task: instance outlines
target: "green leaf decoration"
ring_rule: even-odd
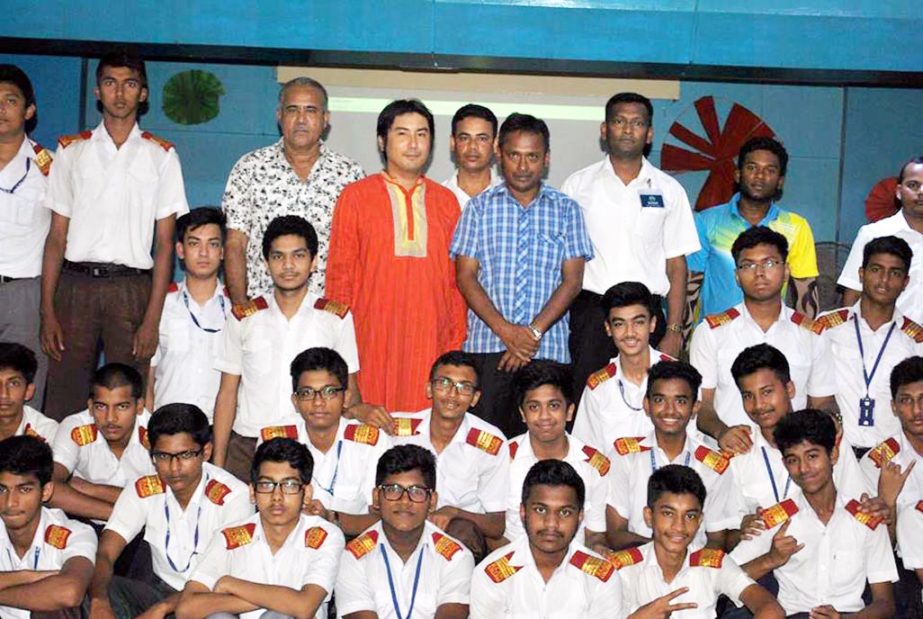
[[[188,125],[202,124],[211,120],[219,114],[219,96],[226,94],[223,85],[216,75],[210,72],[199,70],[190,70],[175,74],[164,84],[162,109],[167,117],[177,124]]]

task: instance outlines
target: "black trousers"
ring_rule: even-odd
[[[513,372],[500,371],[497,367],[503,353],[475,353],[471,355],[478,369],[481,394],[479,402],[470,412],[501,429],[507,438],[512,438],[526,431],[526,427],[521,418],[512,388]]]

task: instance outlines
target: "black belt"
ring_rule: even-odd
[[[2,284],[20,280],[21,279],[27,279],[25,278],[10,277],[6,276],[0,275],[0,284]]]
[[[89,262],[73,262],[65,260],[63,264],[63,269],[69,272],[90,276],[94,278],[106,278],[139,275],[148,275],[150,270],[139,269],[117,264]]]

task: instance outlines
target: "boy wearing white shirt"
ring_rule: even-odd
[[[344,538],[339,529],[321,518],[302,513],[302,509],[311,500],[312,457],[305,446],[289,438],[276,438],[260,445],[255,454],[251,470],[250,496],[259,513],[233,526],[215,533],[204,555],[185,586],[176,613],[178,619],[200,619],[216,613],[230,613],[244,619],[257,619],[269,611],[277,616],[326,618],[326,604],[333,590],[339,559],[344,547]]]
[[[157,474],[139,478],[120,494],[100,539],[94,576],[90,589],[91,611],[101,615],[136,616],[146,611],[145,619],[162,618],[174,612],[181,591],[209,541],[210,533],[252,514],[247,486],[226,472],[208,463],[212,450],[210,426],[204,413],[194,405],[177,403],[161,407],[151,417],[148,427],[152,458]],[[124,549],[142,530],[151,550],[154,576],[151,583],[113,576],[113,567]]]
[[[56,490],[51,479],[53,462],[50,447],[38,438],[26,436],[16,436],[0,442],[0,516],[3,526],[0,530],[0,615],[5,619],[26,619],[37,616],[45,618],[76,618],[81,615],[79,609],[93,572],[93,562],[96,550],[96,536],[90,526],[68,519],[62,511],[42,507]]]
[[[25,404],[34,398],[36,387],[34,382],[38,366],[36,355],[32,350],[20,344],[9,342],[0,342],[0,440],[14,436],[24,435],[37,436],[51,445],[54,441],[59,423]]]
[[[468,616],[469,589],[474,563],[471,553],[459,542],[427,520],[437,502],[436,481],[436,462],[431,452],[417,445],[403,445],[387,450],[378,462],[373,502],[382,519],[347,545],[340,564],[336,587],[337,612],[346,619],[397,619],[415,617],[426,619],[463,619]]]
[[[214,406],[221,379],[221,372],[213,368],[232,305],[218,278],[223,260],[223,249],[226,232],[224,215],[219,209],[201,206],[178,218],[176,224],[176,252],[186,276],[182,282],[172,283],[168,289],[160,322],[158,348],[152,359],[147,386],[146,406],[151,410],[176,402],[195,404],[206,414],[210,423],[214,415]]]

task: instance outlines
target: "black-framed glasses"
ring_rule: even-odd
[[[460,395],[473,395],[477,389],[477,386],[472,383],[465,381],[454,381],[450,378],[441,376],[435,378],[430,381],[433,389],[443,392],[448,392],[454,388]]]
[[[29,173],[31,164],[31,159],[26,156],[25,172],[21,178],[9,189],[0,186],[0,191],[12,195],[22,184],[26,179]]]
[[[331,400],[336,397],[339,393],[346,391],[346,387],[339,387],[328,385],[317,389],[310,387],[304,387],[295,391],[295,397],[300,401],[313,401],[318,394],[324,400]]]
[[[384,498],[389,501],[397,501],[401,500],[405,493],[406,493],[411,502],[420,503],[424,502],[428,499],[432,492],[430,488],[416,485],[405,487],[399,484],[393,483],[391,484],[383,484],[378,486],[380,492]]]
[[[756,272],[757,269],[761,269],[764,271],[769,271],[774,269],[777,267],[782,265],[782,261],[770,258],[759,262],[748,262],[742,263],[737,266],[738,271],[745,272]]]
[[[200,449],[194,450],[188,450],[174,453],[162,451],[155,451],[151,453],[152,460],[155,464],[162,463],[171,464],[175,458],[183,462],[187,462],[195,459],[203,453],[203,449]]]
[[[295,479],[287,479],[280,481],[258,480],[254,485],[254,491],[258,494],[272,494],[278,486],[284,495],[294,495],[300,493],[305,484]]]

